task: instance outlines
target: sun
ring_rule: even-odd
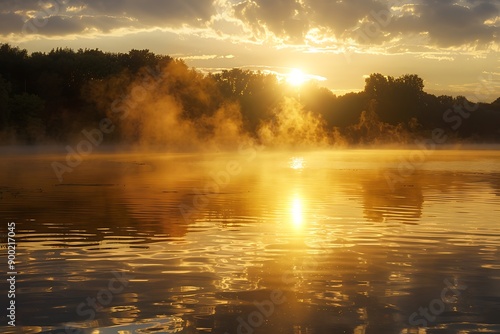
[[[289,167],[295,170],[302,170],[304,167],[304,158],[300,157],[294,157],[290,159],[289,163]]]
[[[286,81],[293,86],[299,86],[303,84],[307,79],[307,75],[306,75],[299,69],[293,69],[287,76],[287,77]]]
[[[293,199],[291,206],[291,216],[294,227],[299,228],[302,226],[303,222],[303,210],[302,201],[300,197],[296,196]]]

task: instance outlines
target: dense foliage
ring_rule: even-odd
[[[409,74],[396,78],[375,73],[367,77],[364,91],[338,96],[313,82],[307,83],[298,88],[281,81],[274,75],[237,69],[208,74],[190,68],[181,60],[153,54],[147,50],[133,50],[128,53],[108,53],[91,49],[80,50],[56,49],[48,53],[33,53],[5,44],[0,44],[0,144],[65,143],[77,139],[84,129],[98,128],[103,119],[110,120],[113,130],[107,134],[107,143],[134,143],[163,144],[181,147],[215,138],[221,145],[243,135],[266,145],[314,145],[400,143],[410,143],[416,138],[430,137],[433,130],[440,127],[453,141],[462,140],[474,142],[500,142],[500,98],[492,103],[472,103],[463,97],[435,96],[425,92],[423,80],[415,74]]]

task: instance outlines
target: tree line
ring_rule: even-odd
[[[151,118],[161,114],[164,118],[176,106],[175,118],[180,122],[192,124],[200,138],[208,137],[228,126],[224,120],[234,117],[238,132],[262,142],[266,133],[282,140],[294,136],[292,143],[300,143],[301,138],[323,137],[317,141],[332,143],[341,142],[348,145],[390,143],[410,143],[416,138],[428,136],[433,129],[440,128],[455,141],[484,142],[500,142],[500,97],[491,103],[473,103],[462,96],[433,95],[425,92],[423,79],[414,74],[406,74],[396,78],[375,73],[366,78],[364,90],[339,96],[312,81],[299,87],[291,86],[274,75],[235,68],[217,73],[205,74],[186,65],[182,60],[163,55],[157,55],[147,50],[132,50],[127,53],[110,53],[95,49],[78,49],[58,48],[46,53],[28,51],[8,44],[0,44],[0,144],[64,143],[74,139],[84,127],[94,126],[104,118],[113,118],[111,110],[118,100],[123,104],[137,89],[148,90],[147,99],[129,106],[135,111],[134,122],[120,126],[120,120],[116,119],[116,129],[108,140],[113,143],[139,141],[147,132],[143,118]],[[142,111],[152,109],[145,106],[151,100],[164,102],[155,104],[155,113]],[[162,141],[162,135],[155,135],[152,141]],[[165,129],[165,137],[173,129]],[[273,144],[271,138],[266,144]],[[220,109],[226,110],[221,116]]]

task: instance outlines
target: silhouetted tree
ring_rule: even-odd
[[[2,76],[0,74],[0,130],[1,130],[5,129],[8,125],[9,118],[10,114],[9,103],[9,97],[11,90],[10,83],[4,80]]]
[[[368,95],[370,99],[374,99],[378,102],[376,111],[382,121],[392,124],[407,123],[414,117],[421,121],[423,117],[422,105],[424,96],[423,88],[424,88],[423,80],[416,75],[410,74],[406,74],[397,78],[383,76],[382,74],[377,73],[369,76],[365,81],[365,91]]]
[[[387,95],[391,93],[391,87],[394,83],[393,77],[387,77],[379,73],[375,73],[370,75],[369,77],[365,79],[365,91],[369,98],[377,100],[386,99]]]
[[[44,101],[36,95],[24,93],[23,94],[15,95],[10,99],[9,104],[10,113],[9,122],[11,124],[15,124],[14,128],[19,139],[24,140],[28,143],[32,144],[44,138],[45,134],[45,127],[42,121],[41,115],[44,108]]]
[[[304,106],[305,109],[313,112],[321,116],[325,120],[327,124],[330,128],[336,125],[336,119],[335,117],[337,98],[332,91],[324,87],[318,86],[318,84],[314,82],[310,82],[300,89],[300,101]]]
[[[337,98],[330,115],[325,118],[329,120],[329,124],[335,126],[343,128],[357,123],[360,117],[362,112],[367,106],[370,99],[365,92],[360,92],[356,93],[348,93],[344,95]]]
[[[6,80],[10,82],[12,86],[12,90],[16,93],[21,93],[25,91],[28,69],[27,63],[28,57],[27,50],[16,47],[13,47],[8,44],[0,44],[0,73],[4,78]]]
[[[46,138],[64,142],[87,126],[95,126],[103,117],[113,117],[110,113],[111,106],[117,101],[130,101],[134,87],[146,88],[151,99],[161,99],[167,96],[171,99],[170,107],[158,112],[169,114],[174,107],[180,111],[174,115],[199,126],[198,134],[208,136],[219,131],[218,122],[228,115],[239,121],[247,135],[258,137],[262,125],[276,122],[276,110],[282,109],[284,119],[291,106],[296,106],[312,121],[321,120],[321,131],[344,134],[354,143],[368,143],[381,140],[407,140],[410,133],[414,136],[423,135],[437,127],[445,129],[451,137],[477,141],[500,141],[500,97],[491,103],[472,103],[462,96],[435,96],[424,91],[424,82],[417,74],[405,74],[396,78],[375,72],[365,79],[364,91],[336,96],[329,90],[314,83],[308,83],[299,88],[292,88],[272,74],[240,69],[233,69],[207,75],[189,67],[182,60],[155,54],[147,50],[132,50],[127,53],[110,53],[95,49],[80,49],[56,48],[47,53],[37,52],[29,54],[27,50],[0,43],[0,142],[7,142],[16,136],[18,141],[34,143]],[[109,138],[120,140],[124,139],[119,126]],[[448,113],[464,110],[471,115],[457,120],[457,115]],[[140,139],[140,131],[128,138],[132,141]],[[207,121],[217,113],[219,121]],[[140,104],[132,103],[128,107],[134,110]],[[283,101],[294,101],[283,109]],[[227,114],[219,112],[229,105]]]
[[[283,95],[283,91],[280,87],[276,76],[259,72],[254,72],[247,70],[233,69],[231,70],[225,70],[220,73],[212,75],[219,87],[221,93],[224,98],[234,101],[237,101],[240,105],[246,129],[251,133],[255,133],[260,123],[271,118],[273,108],[275,108]]]

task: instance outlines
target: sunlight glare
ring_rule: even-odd
[[[299,228],[301,227],[303,222],[303,218],[302,201],[300,197],[296,196],[295,196],[292,202],[291,212],[292,220],[294,227]]]
[[[297,170],[302,170],[304,167],[304,158],[302,157],[292,157],[289,164],[290,168]]]
[[[294,69],[288,74],[287,81],[288,83],[294,86],[299,86],[303,84],[307,79],[307,75],[306,75],[299,69]]]

